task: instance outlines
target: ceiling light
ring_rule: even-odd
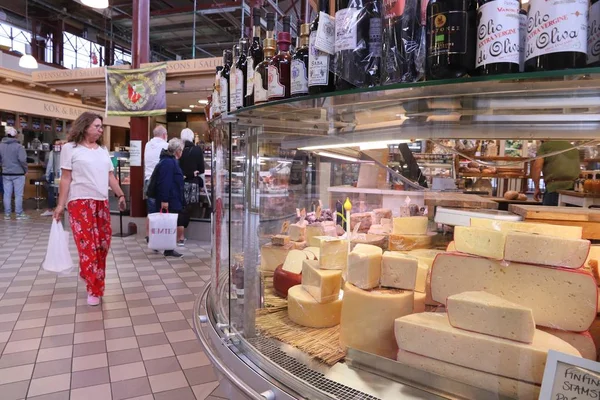
[[[189,108],[195,108],[195,105],[189,105]]]
[[[75,90],[73,91],[78,92],[78,89],[76,88],[73,89]]]
[[[108,0],[81,0],[82,4],[91,8],[100,9],[105,9],[109,7],[109,5]]]
[[[183,110],[182,108],[182,112],[184,112],[188,113],[192,112],[192,110],[188,108],[184,108]]]
[[[327,144],[311,146],[303,147],[297,149],[300,150],[306,150],[304,151],[318,150],[353,147],[368,148],[382,148],[389,145],[405,143],[411,143],[413,140],[385,140],[383,141],[369,141],[359,142],[345,143]]]
[[[205,105],[209,103],[208,100],[198,100],[198,103],[202,104],[206,104]]]
[[[177,95],[179,93],[175,91],[176,92],[172,92],[173,95]]]
[[[19,67],[27,69],[37,69],[38,67],[38,63],[36,59],[31,55],[25,54],[20,58],[19,63]]]
[[[345,156],[327,152],[318,152],[315,154],[317,154],[324,157],[334,158],[342,160],[354,162],[358,162],[359,160],[355,158]]]

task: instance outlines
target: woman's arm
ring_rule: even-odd
[[[72,171],[67,169],[62,169],[60,182],[59,189],[59,195],[58,202],[57,206],[54,211],[54,217],[57,221],[61,221],[68,196],[72,179]]]
[[[114,174],[113,171],[109,171],[109,186],[119,199],[119,207],[120,211],[124,211],[126,208],[126,201],[124,193],[119,184],[119,183]]]

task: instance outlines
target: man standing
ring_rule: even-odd
[[[24,148],[16,138],[18,133],[14,127],[6,127],[6,135],[0,143],[0,162],[2,166],[2,173],[4,192],[3,202],[4,204],[4,220],[10,220],[12,210],[11,203],[13,191],[15,198],[15,211],[17,220],[24,220],[29,218],[23,211],[23,196],[25,184],[25,176],[28,170],[26,153]]]
[[[574,181],[579,177],[580,171],[580,160],[578,150],[573,148],[573,145],[567,141],[542,141],[537,152],[537,157],[557,152],[562,153],[535,160],[531,167],[531,173],[535,188],[534,201],[540,201],[541,196],[540,183],[541,174],[542,172],[546,188],[543,198],[543,205],[550,206],[557,206],[559,197],[558,190],[572,190],[574,186]]]
[[[56,193],[57,191],[54,186],[55,179],[60,179],[60,175],[61,171],[60,166],[60,157],[61,139],[54,139],[52,148],[48,155],[48,161],[46,167],[46,172],[45,176],[46,180],[48,196],[48,209],[40,216],[53,216],[54,210],[56,206]]]
[[[146,197],[146,191],[153,172],[160,159],[161,152],[168,147],[167,139],[168,135],[166,128],[161,125],[157,125],[153,131],[153,138],[147,142],[144,152],[144,187],[143,194],[147,201],[147,214],[155,213],[159,211],[155,199]],[[149,223],[147,219],[146,226],[146,240],[148,240],[148,233]]]

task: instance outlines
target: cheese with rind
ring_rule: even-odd
[[[282,265],[275,269],[273,276],[273,286],[276,294],[281,297],[286,298],[288,294],[288,290],[292,287],[301,284],[302,279],[302,275],[295,273],[283,270]]]
[[[403,253],[387,251],[383,254],[381,266],[381,285],[385,287],[425,292],[426,279],[428,270],[427,265],[415,257]]]
[[[394,289],[375,289],[366,291],[358,288],[347,282],[344,287],[344,292],[340,330],[340,342],[343,347],[350,347],[384,357],[394,359],[398,349],[394,333],[394,322],[396,318],[412,313],[414,304],[414,293],[410,291],[405,291]]]
[[[393,228],[392,233],[396,235],[425,235],[427,232],[428,222],[428,218],[424,216],[414,216],[412,217],[398,217],[393,219]]]
[[[348,241],[344,239],[329,239],[320,242],[320,256],[319,260],[321,269],[334,269],[346,271],[348,255]]]
[[[325,303],[333,301],[339,297],[342,281],[342,273],[338,270],[325,270],[319,269],[318,261],[311,260],[307,260],[303,262],[302,275],[302,286],[318,303]]]
[[[288,316],[291,321],[299,325],[314,328],[323,328],[332,327],[339,324],[341,315],[342,301],[341,297],[333,301],[326,303],[319,303],[306,291],[302,287],[302,285],[297,285],[289,289],[288,294]]]
[[[370,289],[379,286],[381,274],[382,256],[383,251],[380,247],[364,244],[357,244],[349,255],[346,280],[360,289]]]
[[[456,250],[462,253],[474,255],[500,260],[504,259],[504,251],[507,233],[491,229],[472,227],[456,226],[454,230],[454,241]]]
[[[400,350],[397,355],[397,361],[404,365],[421,370],[472,386],[486,390],[490,392],[490,398],[496,398],[497,395],[523,400],[537,400],[540,392],[540,386],[519,380],[492,374],[475,369],[468,368],[416,354]]]
[[[448,245],[446,249],[447,252],[453,252],[457,251],[456,246],[454,241],[451,241]]]
[[[284,261],[282,269],[285,271],[291,272],[299,275],[302,271],[302,265],[303,261],[307,259],[307,255],[304,251],[300,250],[291,250],[286,257],[285,261]]]
[[[561,339],[540,330],[535,331],[533,343],[528,344],[468,331],[452,327],[448,321],[447,315],[443,313],[427,313],[412,314],[396,319],[395,324],[395,336],[400,349],[466,367],[511,378],[539,384],[542,380],[548,351],[554,350],[580,357],[579,352],[572,346]]]
[[[557,337],[570,344],[580,352],[582,357],[591,360],[596,361],[597,357],[597,351],[595,343],[590,333],[591,332],[576,332],[564,331],[543,327],[539,327],[539,329]]]
[[[271,243],[267,243],[261,247],[261,270],[266,271],[273,272],[278,266],[283,264],[289,252],[295,247],[290,243],[284,246],[275,246]]]
[[[388,220],[388,219],[392,219],[392,210],[387,208],[382,208],[378,209],[374,209],[373,212],[373,224],[382,224],[381,220],[383,219]]]
[[[471,291],[449,296],[446,303],[446,307],[450,323],[453,327],[512,340],[528,343],[532,343],[536,328],[531,308],[526,307],[508,301],[498,296],[482,291]]]
[[[388,249],[391,251],[411,251],[417,249],[429,249],[433,247],[436,240],[438,236],[435,232],[433,232],[423,235],[390,234],[389,237]]]
[[[334,239],[337,239],[337,237],[331,236],[313,236],[308,243],[309,247],[315,247],[319,248],[321,243],[321,242]]]
[[[305,241],[306,237],[306,225],[303,223],[294,223],[296,224],[291,224],[288,229],[289,236],[291,241],[298,242],[300,242]]]
[[[435,259],[438,254],[444,253],[444,250],[428,249],[416,249],[407,252],[406,254],[411,255],[409,256],[415,257],[427,265],[428,268],[431,268]]]
[[[307,254],[307,255],[309,259],[313,259],[318,260],[320,255],[320,251],[319,247],[308,247],[302,250]]]
[[[368,232],[372,224],[372,213],[368,212],[363,213],[351,213],[351,231],[354,231],[355,227],[360,223],[359,232],[366,233]]]
[[[532,233],[568,239],[581,239],[582,237],[583,228],[581,227],[557,225],[536,223],[504,221],[482,218],[471,218],[470,223],[471,227],[475,227],[498,230],[505,232],[515,231],[519,232]]]
[[[590,240],[557,238],[552,236],[533,234],[518,232],[509,232],[506,236],[506,243],[504,251],[504,258],[508,261],[527,263],[569,268],[579,268],[583,266],[590,251]]]
[[[591,274],[582,271],[514,263],[506,265],[499,261],[453,253],[444,253],[437,256],[433,264],[431,288],[433,300],[444,303],[449,296],[467,291],[485,291],[502,297],[507,300],[532,309],[536,324],[559,329],[582,332],[587,330],[595,318],[597,310],[597,285]]]

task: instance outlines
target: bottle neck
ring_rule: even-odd
[[[254,41],[260,40],[261,36],[261,30],[260,26],[254,26],[253,29],[253,37]]]
[[[299,47],[308,47],[309,43],[309,37],[307,36],[301,36],[300,38]]]
[[[274,56],[275,52],[274,49],[269,49],[264,51],[265,55],[265,60],[270,59]]]
[[[291,40],[290,33],[288,32],[280,32],[278,35],[278,41],[277,43],[279,47],[280,53],[287,52],[288,52],[291,44]]]

